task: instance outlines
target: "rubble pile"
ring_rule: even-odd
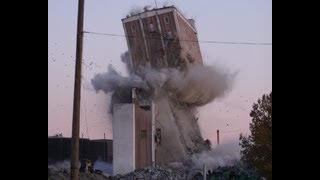
[[[83,172],[79,171],[79,180],[147,180],[145,179],[152,180],[203,180],[203,169],[184,165],[180,163],[175,162],[164,166],[147,167],[140,169],[136,169],[135,171],[125,174],[119,174],[111,176],[100,170],[95,169],[94,171]],[[231,166],[219,166],[215,168],[209,168],[205,177],[209,180],[230,180],[228,179],[237,180],[259,180],[262,178],[257,175],[255,171],[247,169],[240,165],[233,165]],[[55,165],[48,165],[48,180],[70,180],[70,167],[61,165],[59,166]]]
[[[166,169],[162,167],[158,166],[154,166],[156,167],[147,167],[142,169],[138,169],[133,172],[123,175],[119,175],[119,174],[112,177],[109,177],[110,180],[143,180],[147,179],[152,180],[185,180],[186,178],[186,173],[182,171],[175,171],[171,169]]]
[[[203,175],[201,169],[194,170],[182,168],[183,169],[174,169],[157,166],[155,167],[147,167],[142,169],[138,169],[134,171],[127,174],[122,175],[118,174],[114,176],[107,176],[103,174],[97,173],[79,173],[79,179],[82,180],[146,180],[144,179],[153,180],[203,180]],[[244,169],[240,167],[234,166],[227,166],[223,167],[219,167],[215,169],[207,171],[206,178],[212,180],[230,180],[228,179],[237,180],[260,180],[261,178],[255,172],[255,171]],[[48,168],[48,180],[70,180],[70,172],[64,169],[58,171]]]
[[[219,167],[211,171],[212,170],[207,171],[206,178],[212,180],[226,180],[230,179],[237,180],[258,180],[262,179],[255,173],[255,171],[243,169],[239,167],[235,166],[226,166],[224,167]],[[198,173],[194,176],[193,176],[192,180],[202,180],[203,178],[203,177],[202,173]]]
[[[66,169],[62,168],[58,169],[56,168],[48,167],[48,180],[70,180],[70,169]],[[108,177],[101,173],[95,171],[92,173],[88,173],[80,172],[79,175],[79,180],[108,180]]]

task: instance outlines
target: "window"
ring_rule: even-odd
[[[145,110],[146,111],[150,111],[151,110],[151,106],[140,106],[140,108]]]
[[[169,18],[167,16],[163,19],[165,20],[165,24],[169,24]]]
[[[141,130],[140,138],[145,139],[143,138],[147,138],[147,131],[145,130]]]
[[[154,31],[154,26],[152,22],[149,24],[149,30],[150,32],[154,32],[155,30]]]
[[[136,32],[135,25],[136,24],[132,24],[131,26],[131,30],[132,32]]]

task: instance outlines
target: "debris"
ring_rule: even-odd
[[[186,178],[186,173],[177,171],[174,171],[170,169],[166,169],[162,167],[158,166],[154,166],[156,167],[147,167],[142,169],[138,169],[133,172],[123,175],[119,175],[119,174],[112,177],[109,177],[109,179],[114,180],[119,180],[117,179],[125,180],[129,180],[133,179],[142,180],[148,179],[153,180],[185,180]]]
[[[163,167],[158,166],[152,167],[147,167],[140,169],[134,171],[126,174],[110,176],[107,175],[100,170],[96,169],[91,173],[87,173],[79,172],[79,180],[89,180],[93,179],[98,180],[146,180],[144,179],[153,180],[202,180],[203,178],[202,169],[195,169],[184,166],[180,163],[172,163],[167,166]],[[235,166],[230,166],[218,167],[214,169],[210,169],[207,171],[206,178],[211,180],[222,179],[228,179],[239,180],[243,179],[250,180],[260,180],[261,178],[255,171],[243,168],[240,166],[233,165]],[[58,169],[48,165],[48,180],[53,180],[70,179],[70,170],[65,168]]]
[[[259,180],[260,178],[254,171],[250,170],[246,170],[236,166],[226,166],[224,167],[219,167],[211,171],[212,170],[208,170],[206,176],[206,178],[211,180],[222,179],[231,179],[238,180],[242,179],[251,180]],[[192,179],[193,180],[202,180],[203,178],[203,174],[199,172],[193,176]]]

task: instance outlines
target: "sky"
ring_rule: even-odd
[[[239,133],[250,133],[249,126],[251,119],[249,115],[252,105],[264,94],[272,92],[272,45],[251,45],[200,43],[200,47],[204,64],[211,65],[218,65],[232,71],[238,71],[232,90],[224,96],[203,107],[199,108],[199,124],[204,137],[210,139],[215,146],[216,142],[216,131],[220,129],[220,143],[239,140]],[[71,137],[73,100],[73,96],[76,44],[77,12],[78,0],[48,0],[48,136],[60,133],[65,137]],[[272,43],[272,2],[268,0],[253,1],[249,0],[200,0],[196,1],[176,0],[157,0],[158,7],[165,5],[175,5],[186,17],[195,19],[199,41],[221,41],[267,43]],[[124,75],[126,75],[125,65],[121,62],[120,55],[127,50],[127,46],[125,37],[106,36],[90,34],[85,34],[83,42],[83,60],[81,106],[80,137],[95,139],[103,138],[105,133],[106,138],[112,139],[112,123],[107,111],[110,98],[103,93],[94,91],[90,83],[91,78],[97,73],[106,72],[109,64],[111,64]],[[84,31],[117,34],[124,34],[121,19],[125,17],[132,8],[138,8],[148,5],[155,6],[155,0],[124,0],[118,1],[91,0],[85,1],[84,20]]]

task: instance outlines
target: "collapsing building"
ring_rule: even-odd
[[[131,56],[131,62],[134,73],[140,75],[141,68],[150,67],[158,69],[170,67],[181,70],[185,70],[189,67],[196,64],[203,64],[197,37],[197,33],[193,19],[187,19],[174,7],[166,7],[166,8],[147,10],[144,12],[122,19],[124,30],[127,37],[128,50]]]
[[[130,95],[129,100],[120,102],[113,104],[113,168],[114,174],[121,174],[129,172],[135,169],[157,164],[164,165],[173,162],[184,162],[191,154],[210,149],[210,147],[202,138],[197,120],[196,111],[195,106],[205,104],[198,101],[193,101],[189,94],[183,91],[177,85],[173,88],[170,84],[181,83],[174,81],[166,81],[156,85],[152,85],[148,84],[149,88],[134,87],[128,91]],[[136,75],[143,79],[158,78],[162,77],[151,77],[150,71],[155,71],[182,76],[186,75],[193,66],[201,66],[203,64],[197,37],[197,32],[195,26],[194,20],[185,18],[176,7],[171,6],[158,9],[154,9],[135,14],[122,19],[123,26],[127,39],[128,49],[130,56],[129,69],[131,69],[131,73]],[[190,82],[188,88],[199,89]],[[201,91],[199,96],[196,93],[197,99],[201,99]],[[122,96],[115,92],[113,96]]]

